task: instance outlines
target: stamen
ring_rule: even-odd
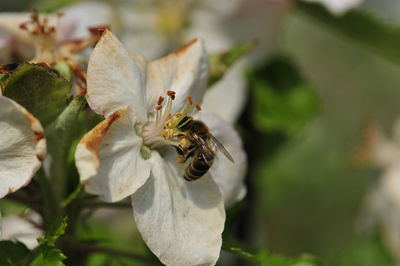
[[[164,97],[160,96],[157,103],[159,106],[162,105],[163,101],[164,101]]]
[[[175,91],[169,91],[171,90],[167,91],[167,95],[170,96],[170,97],[173,101],[175,98],[175,93],[176,95]]]
[[[199,104],[195,104],[195,108],[199,111],[201,111],[201,106]]]

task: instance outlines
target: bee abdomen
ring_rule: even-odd
[[[198,158],[196,159],[195,159],[186,167],[184,175],[184,179],[188,181],[193,181],[198,179],[202,177],[209,169],[213,161],[213,159],[209,160],[209,162],[208,163],[203,160],[203,159]]]

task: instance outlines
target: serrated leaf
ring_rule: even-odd
[[[62,261],[66,259],[66,256],[58,249],[52,249],[46,248],[48,249],[42,249],[40,253],[33,259],[29,265],[30,266],[63,266],[65,265]]]
[[[363,11],[354,9],[339,17],[333,16],[319,4],[304,3],[299,1],[298,6],[303,13],[317,20],[324,25],[337,32],[342,34],[348,38],[359,43],[361,48],[369,48],[369,50],[389,60],[398,64],[400,63],[400,51],[399,47],[400,43],[400,28],[393,25],[386,24],[375,17],[370,13]]]
[[[23,64],[18,67],[6,80],[2,82],[3,95],[8,97],[14,100],[23,106],[36,117],[41,121],[42,125],[46,126],[56,118],[63,110],[67,106],[67,101],[71,87],[71,84],[56,71],[40,65],[30,64]]]
[[[3,240],[5,241],[0,241],[0,265],[5,266],[11,266],[22,265],[24,261],[24,260],[28,255],[30,251],[29,250],[24,244],[20,242],[16,242],[8,240]]]
[[[232,46],[229,50],[221,53],[212,54],[210,57],[210,66],[211,64],[210,77],[208,87],[210,87],[220,80],[225,74],[239,59],[247,54],[255,48],[256,44],[254,41],[253,43],[241,44],[236,44]]]
[[[45,243],[51,246],[54,246],[56,241],[59,237],[65,233],[65,230],[67,226],[67,217],[62,217],[64,218],[59,218],[49,223],[48,224],[46,234],[44,239]]]
[[[34,252],[33,258],[28,266],[63,266],[64,264],[62,261],[66,259],[66,256],[62,253],[63,252],[55,247],[56,242],[59,237],[64,234],[67,226],[67,217],[62,217],[64,218],[59,218],[49,223],[48,223],[45,237],[38,239],[40,244],[38,248]]]
[[[302,129],[315,115],[319,109],[319,99],[315,91],[301,76],[294,65],[286,57],[277,57],[258,71],[248,74],[252,90],[252,101],[251,105],[252,111],[252,120],[255,127],[260,131],[281,131],[290,134],[294,133]]]

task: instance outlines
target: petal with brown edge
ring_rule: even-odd
[[[141,155],[142,139],[136,133],[134,125],[135,120],[134,115],[126,108],[117,111],[109,116],[84,136],[78,145],[75,154],[75,162],[80,176],[81,182],[85,184],[85,188],[87,192],[98,195],[105,201],[113,202],[118,201],[132,194],[145,183],[150,173],[150,168],[149,164]]]
[[[3,96],[0,96],[0,176],[0,198],[17,190],[28,183],[36,172],[40,167],[46,155],[46,141],[44,137],[43,129],[39,121],[23,107],[12,100]]]

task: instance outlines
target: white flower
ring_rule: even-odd
[[[364,1],[362,0],[305,0],[303,1],[310,2],[318,2],[324,5],[330,11],[334,14],[337,15],[341,15],[348,11],[349,10],[359,5]]]
[[[44,138],[43,128],[38,120],[24,108],[12,100],[0,95],[0,186],[0,199],[9,194],[28,184],[33,176],[40,167],[43,160],[46,154],[46,142]]]
[[[6,51],[2,53],[16,53],[24,59],[29,59],[34,62],[44,62],[52,64],[62,60],[67,60],[73,58],[76,53],[92,45],[96,40],[95,36],[90,34],[89,28],[108,24],[111,19],[111,12],[106,5],[99,3],[94,3],[89,2],[75,5],[62,10],[56,14],[45,15],[39,14],[34,11],[31,13],[4,13],[0,14],[0,28],[9,33],[9,36],[3,33],[0,45],[0,49]],[[2,60],[12,60],[10,55],[2,54]],[[86,16],[90,12],[97,16]],[[3,63],[12,63],[8,61],[3,61]]]
[[[138,54],[126,51],[112,33],[106,30],[89,59],[87,100],[90,106],[95,112],[105,116],[105,120],[85,135],[78,145],[75,156],[76,165],[87,192],[99,195],[104,200],[114,202],[131,195],[135,221],[144,240],[151,250],[166,265],[214,265],[218,258],[222,241],[221,235],[225,220],[224,201],[228,205],[242,198],[245,193],[243,179],[246,168],[246,157],[239,137],[233,128],[215,115],[201,114],[195,118],[205,122],[214,136],[220,140],[233,157],[234,165],[223,155],[218,153],[210,171],[198,180],[191,182],[184,180],[183,176],[185,165],[177,162],[177,153],[173,147],[183,143],[186,137],[177,137],[177,124],[190,106],[188,96],[192,96],[193,102],[200,103],[204,94],[208,76],[208,58],[201,40],[196,39],[167,56],[151,62]]]
[[[18,216],[14,214],[7,215],[1,219],[1,240],[13,240],[15,239],[25,244],[29,249],[33,249],[38,246],[38,238],[43,236],[43,230],[39,229],[35,224],[40,224],[42,218],[36,213],[32,212],[28,212],[22,216]]]
[[[400,263],[400,181],[400,119],[393,124],[392,139],[387,138],[376,125],[369,127],[364,150],[367,152],[366,157],[370,158],[372,163],[381,168],[382,173],[372,190],[368,195],[366,201],[366,217],[362,217],[364,227],[370,228],[376,226],[380,229],[382,234],[384,243],[388,248],[395,260]]]

